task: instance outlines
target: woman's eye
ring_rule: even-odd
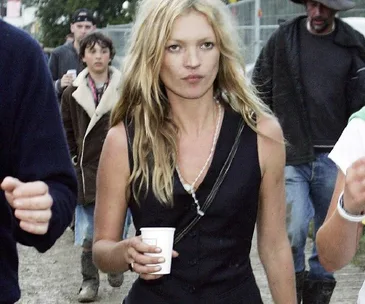
[[[178,52],[180,50],[180,46],[178,45],[171,45],[167,47],[168,50],[172,52]]]
[[[203,42],[202,48],[205,49],[212,49],[214,47],[214,43],[210,42],[205,42],[204,44]]]

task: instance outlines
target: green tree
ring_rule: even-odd
[[[23,5],[27,6],[31,6],[33,4],[33,0],[23,0],[22,3]]]
[[[130,4],[128,10],[124,10],[122,6],[124,1],[106,0],[27,0],[23,0],[25,5],[35,5],[39,7],[37,14],[40,21],[42,31],[40,39],[46,47],[54,47],[63,43],[64,41],[64,37],[70,32],[70,19],[73,12],[79,8],[85,7],[95,12],[98,28],[105,27],[106,25],[130,23],[133,19],[136,4],[136,0],[129,0]]]

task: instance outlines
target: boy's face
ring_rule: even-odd
[[[88,47],[85,49],[85,53],[83,58],[83,62],[85,63],[88,68],[90,72],[99,73],[97,74],[102,73],[108,70],[109,64],[111,60],[111,56],[110,49],[107,47],[103,47],[98,43],[94,43],[96,44],[92,47]]]

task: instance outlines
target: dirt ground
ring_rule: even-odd
[[[73,235],[72,231],[68,229],[64,234],[50,250],[43,254],[39,254],[35,249],[18,245],[20,264],[19,269],[20,283],[22,291],[22,299],[16,303],[27,304],[64,304],[77,303],[77,295],[82,279],[80,272],[80,260],[81,248],[73,246]],[[99,295],[97,303],[120,304],[130,288],[135,278],[135,274],[127,272],[122,287],[118,288],[113,288],[108,285],[106,274],[101,274],[101,281],[99,291]]]
[[[50,250],[43,254],[39,254],[36,250],[19,245],[20,270],[19,268],[20,283],[22,291],[22,299],[17,303],[26,304],[66,304],[77,303],[77,294],[81,283],[80,264],[80,258],[81,248],[73,246],[73,235],[72,231],[68,229],[64,234]],[[335,274],[337,280],[337,284],[330,304],[352,304],[356,302],[358,292],[364,280],[364,270],[351,264]],[[101,274],[101,283],[97,303],[120,304],[127,293],[137,275],[126,271],[124,284],[119,288],[113,288],[108,285],[106,274]],[[254,237],[251,255],[251,263],[264,303],[267,304],[273,303],[268,286],[266,276],[258,256],[256,248],[256,239]],[[310,239],[308,239],[306,251],[307,256],[309,256],[312,244]],[[131,227],[130,235],[134,233],[133,227]]]

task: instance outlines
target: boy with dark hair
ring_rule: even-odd
[[[92,260],[92,251],[94,212],[96,189],[96,177],[100,155],[105,136],[109,128],[109,118],[111,110],[119,99],[119,93],[118,88],[121,76],[120,72],[110,65],[115,53],[114,47],[111,39],[98,32],[93,32],[84,38],[80,44],[80,58],[86,67],[78,76],[71,86],[64,91],[61,101],[61,111],[70,151],[77,174],[79,186],[78,201],[75,217],[75,244],[83,247],[81,258],[81,269],[83,280],[78,297],[78,302],[91,302],[96,299],[99,286],[99,273]],[[118,287],[123,283],[123,274],[108,274],[108,280],[111,286]]]
[[[92,49],[94,50],[95,45],[98,44],[101,48],[105,49],[109,49],[110,57],[109,65],[111,65],[111,61],[112,61],[115,55],[115,49],[113,43],[111,39],[100,32],[95,32],[93,33],[88,35],[81,41],[80,46],[79,55],[80,59],[87,68],[87,62],[84,60],[86,49]]]

